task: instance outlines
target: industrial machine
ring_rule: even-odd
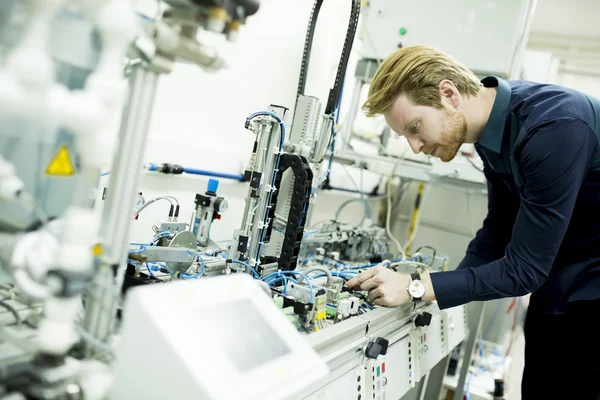
[[[198,41],[199,30],[208,30],[234,40],[245,20],[259,10],[255,0],[169,0],[161,3],[157,16],[139,15],[128,1],[30,1],[27,6],[11,0],[0,5],[2,52],[0,62],[0,103],[8,105],[0,110],[0,271],[2,275],[0,327],[0,399],[261,399],[400,398],[412,391],[432,399],[439,395],[450,355],[466,336],[466,318],[463,306],[441,312],[434,303],[422,303],[395,308],[375,307],[364,292],[349,289],[345,282],[368,268],[389,268],[405,272],[444,270],[447,259],[415,253],[409,258],[391,254],[389,239],[382,227],[332,223],[315,232],[308,230],[311,208],[330,171],[325,155],[335,142],[334,116],[340,104],[341,88],[360,13],[360,1],[352,0],[349,25],[337,74],[322,115],[318,100],[304,94],[308,61],[321,0],[316,0],[309,24],[292,130],[286,131],[288,107],[273,104],[241,121],[256,137],[246,172],[247,189],[243,217],[228,246],[220,246],[210,238],[211,225],[228,210],[227,198],[218,194],[218,181],[210,180],[205,192],[197,193],[189,223],[179,221],[180,203],[170,195],[146,201],[138,189],[150,116],[160,75],[169,73],[176,62],[190,62],[211,73],[225,67],[218,51]],[[150,243],[129,243],[131,221],[158,199],[171,202],[167,217],[153,228],[155,235]],[[101,205],[92,201],[101,170],[110,164],[110,181]],[[163,163],[148,167],[177,174],[179,167]],[[162,375],[155,383],[150,377],[156,372]],[[119,137],[113,134],[120,116]]]

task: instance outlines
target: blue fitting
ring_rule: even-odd
[[[209,179],[207,190],[207,192],[214,193],[216,194],[219,185],[219,181],[215,179]]]

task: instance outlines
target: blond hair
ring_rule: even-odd
[[[388,111],[397,97],[401,94],[406,94],[411,102],[417,105],[429,106],[438,109],[442,108],[441,97],[438,86],[442,80],[447,79],[453,83],[462,95],[475,96],[482,85],[472,71],[449,55],[434,48],[423,46],[411,46],[396,51],[383,62],[376,72],[370,86],[367,100],[362,107],[368,118]]]

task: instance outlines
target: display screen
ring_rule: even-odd
[[[201,323],[202,337],[206,339],[205,344],[209,346],[219,346],[225,355],[240,372],[246,372],[291,352],[286,344],[270,326],[264,316],[251,301],[244,301],[240,300],[216,306],[199,309],[197,317]]]

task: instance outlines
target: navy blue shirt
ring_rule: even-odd
[[[498,87],[492,112],[476,148],[484,163],[484,172],[488,182],[488,214],[481,228],[469,245],[466,256],[455,271],[430,274],[439,306],[443,309],[469,302],[532,294],[530,305],[543,313],[558,314],[564,312],[566,304],[573,301],[600,299],[600,170],[599,141],[600,101],[584,94],[567,88],[524,81],[507,81],[494,77],[487,77],[481,82],[487,87]]]

